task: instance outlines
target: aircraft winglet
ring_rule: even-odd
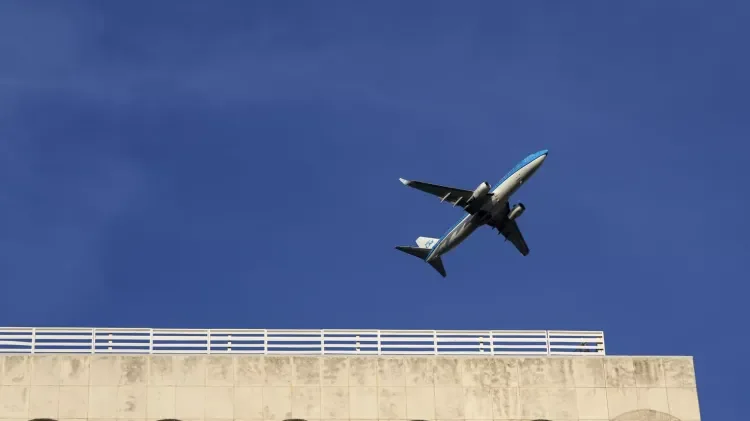
[[[403,184],[408,186],[410,183],[410,181],[402,178],[399,178],[400,182]]]

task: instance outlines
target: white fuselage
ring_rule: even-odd
[[[427,261],[445,254],[459,245],[477,229],[484,224],[486,213],[490,214],[493,218],[506,215],[498,215],[507,209],[506,204],[510,198],[538,169],[546,158],[546,153],[539,156],[531,155],[522,161],[507,174],[491,192],[490,199],[483,204],[481,210],[486,212],[478,212],[473,214],[468,214],[463,218],[437,242],[426,259]]]

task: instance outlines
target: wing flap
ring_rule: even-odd
[[[507,241],[510,241],[514,246],[523,256],[527,256],[529,253],[529,248],[516,221],[508,219],[507,216],[499,220],[491,220],[488,225],[498,230],[498,233],[503,235]],[[506,216],[507,212],[505,212]]]
[[[473,193],[473,191],[446,186],[418,181],[408,180],[401,178],[401,183],[407,186],[438,197],[443,201],[447,201],[455,206],[459,205],[464,206],[467,204]]]
[[[523,256],[527,256],[529,253],[529,248],[523,236],[517,223],[513,220],[506,220],[500,229],[500,233],[504,236],[507,241],[510,241]]]

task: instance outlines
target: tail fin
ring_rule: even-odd
[[[419,258],[425,260],[429,254],[432,248],[417,247],[407,246],[396,246],[396,249],[411,255]],[[439,257],[433,257],[428,263],[445,278],[447,275],[443,264],[442,259],[438,256]],[[417,241],[419,242],[419,238]]]
[[[428,237],[418,237],[416,240],[416,244],[421,248],[431,249],[436,245],[439,240],[439,239],[432,238]]]

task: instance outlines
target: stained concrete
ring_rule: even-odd
[[[36,418],[63,420],[120,420],[140,421],[168,419],[230,421],[279,421],[292,418],[312,421],[335,420],[386,420],[481,421],[486,420],[691,421],[700,420],[693,361],[691,357],[537,357],[529,358],[417,356],[378,357],[340,356],[234,356],[194,355],[160,356],[104,355],[0,355],[0,421],[24,421]]]

